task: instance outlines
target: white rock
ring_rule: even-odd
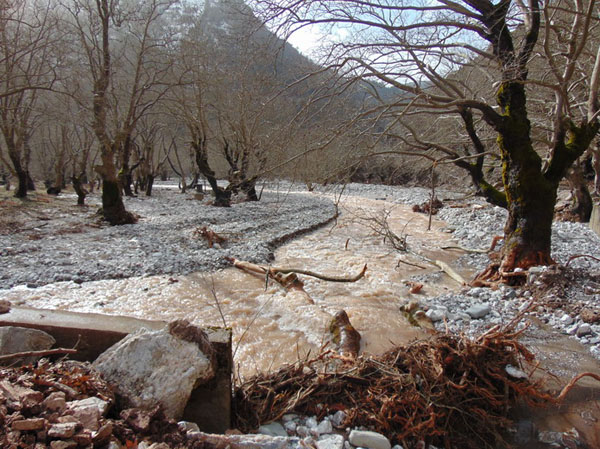
[[[307,427],[303,425],[300,425],[296,427],[296,434],[301,437],[305,437],[309,436],[310,432],[310,429]]]
[[[369,431],[351,430],[349,437],[349,441],[352,445],[365,447],[371,449],[391,449],[391,445],[388,439],[384,436],[375,432]]]
[[[580,337],[591,334],[592,330],[590,324],[586,323],[582,323],[577,329],[575,334],[579,337]]]
[[[433,322],[437,322],[443,320],[446,316],[446,312],[442,310],[438,309],[430,309],[426,312],[426,316]]]
[[[214,369],[210,360],[200,349],[197,344],[172,336],[166,328],[159,331],[152,331],[144,329],[129,335],[100,355],[93,365],[106,379],[116,387],[116,393],[125,399],[131,407],[150,408],[158,404],[162,405],[168,417],[176,419],[181,416],[192,391],[196,384],[209,379],[214,375]]]
[[[292,420],[291,420],[284,423],[284,427],[288,433],[295,433],[297,428],[298,427],[296,422]]]
[[[327,434],[329,435],[324,435],[319,438],[316,443],[317,449],[344,449],[344,440],[343,436],[335,434]]]
[[[514,378],[519,379],[527,379],[528,375],[524,372],[518,368],[509,364],[505,366],[505,370],[508,375]]]
[[[331,418],[331,420],[332,424],[336,427],[340,427],[344,424],[343,423],[346,418],[346,413],[342,410],[338,410]]]
[[[325,419],[324,420],[320,422],[316,428],[316,432],[320,435],[325,434],[329,434],[333,431],[333,427],[331,422],[329,420]]]
[[[285,429],[279,422],[273,422],[268,424],[260,426],[257,433],[266,435],[273,436],[287,437],[289,435]]]
[[[45,332],[39,330],[21,327],[11,326],[0,327],[0,355],[12,354],[14,353],[45,350],[51,348],[55,343],[55,339],[50,335]],[[26,357],[18,360],[24,363],[33,363],[40,357]]]
[[[307,427],[312,430],[313,429],[314,429],[317,427],[318,423],[315,417],[308,417],[305,422],[306,427]]]
[[[391,448],[394,449],[403,449],[405,448],[401,445],[397,445],[399,444],[395,445]]]
[[[561,324],[565,325],[563,326],[568,326],[572,324],[574,321],[573,317],[572,317],[568,314],[564,314],[560,319]]]
[[[471,318],[476,319],[482,318],[486,316],[490,311],[491,309],[489,305],[487,304],[476,304],[469,307],[466,311],[466,312]]]

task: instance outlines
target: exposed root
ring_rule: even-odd
[[[506,328],[492,330],[475,340],[447,335],[438,335],[427,341],[418,341],[406,346],[398,347],[381,356],[370,358],[359,358],[353,363],[340,366],[330,352],[324,352],[315,358],[298,362],[271,374],[254,377],[237,388],[234,401],[234,425],[242,431],[255,430],[260,424],[279,419],[285,414],[294,412],[322,417],[340,410],[346,411],[346,418],[341,427],[362,426],[385,434],[397,443],[410,447],[421,440],[439,447],[491,448],[502,442],[501,434],[511,423],[506,411],[519,400],[532,404],[552,403],[554,398],[542,391],[539,383],[510,377],[504,368],[508,365],[518,366],[521,360],[533,360],[533,355],[516,340],[519,332]]]

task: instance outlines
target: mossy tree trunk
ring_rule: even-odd
[[[105,220],[114,225],[132,224],[138,222],[135,215],[127,211],[124,205],[121,191],[121,187],[117,175],[117,171],[114,162],[114,152],[110,151],[103,151],[102,156],[103,165],[94,167],[102,178],[102,214]]]

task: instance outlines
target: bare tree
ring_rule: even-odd
[[[53,45],[55,38],[55,20],[52,15],[52,2],[42,1],[23,2],[19,1],[6,1],[0,7],[0,129],[4,143],[0,148],[0,157],[17,179],[18,183],[15,193],[15,197],[24,198],[33,183],[29,170],[29,163],[31,159],[31,150],[30,143],[33,131],[33,122],[40,91],[50,89],[55,81],[55,68],[59,63]]]
[[[320,1],[257,1],[261,12],[289,31],[308,25],[329,26],[333,43],[329,55],[331,64],[344,72],[344,80],[354,75],[363,80],[375,80],[398,91],[393,99],[382,99],[371,109],[385,128],[378,136],[394,136],[405,150],[437,151],[449,159],[460,159],[489,200],[508,209],[502,260],[491,276],[508,277],[514,269],[553,263],[550,252],[551,228],[559,183],[573,162],[586,151],[598,130],[598,89],[600,82],[600,49],[586,62],[591,69],[583,79],[576,75],[578,65],[582,63],[592,30],[597,26],[598,8],[594,0],[545,2],[466,0],[458,2],[438,1]],[[465,154],[448,139],[434,139],[420,131],[455,116],[469,142]],[[502,189],[497,189],[484,178],[482,156],[492,149],[485,143],[488,132],[494,133],[502,164]],[[548,134],[546,162],[536,150],[537,137]],[[587,92],[584,104],[572,95],[578,85]],[[551,69],[537,72],[538,77],[530,76],[540,60]],[[532,123],[532,116],[541,120],[540,107],[548,112],[543,124]],[[537,91],[544,92],[546,101],[542,104],[536,103]],[[553,28],[558,16],[567,27]]]
[[[113,225],[134,223],[137,218],[126,210],[122,198],[122,188],[129,189],[131,184],[122,182],[131,175],[129,164],[132,148],[132,137],[138,121],[152,108],[169,87],[165,80],[168,74],[169,64],[167,60],[161,60],[156,56],[160,49],[166,47],[165,38],[154,29],[160,25],[160,18],[171,5],[171,1],[154,0],[147,2],[121,2],[114,0],[79,0],[63,4],[70,16],[69,25],[77,33],[92,83],[92,101],[93,129],[100,145],[101,164],[94,168],[102,179],[102,209],[105,219]],[[120,167],[121,179],[117,170],[117,163]]]

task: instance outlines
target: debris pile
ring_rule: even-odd
[[[114,406],[115,399],[111,387],[86,363],[71,361],[51,363],[46,359],[41,359],[36,366],[28,365],[17,368],[0,368],[0,448],[19,447],[69,449],[84,448],[123,448],[138,447],[142,440],[148,441],[147,446],[153,443],[165,443],[153,447],[205,447],[200,441],[195,446],[187,440],[185,430],[181,429],[175,421],[166,419],[159,406],[147,411],[136,409],[116,410]]]
[[[436,197],[432,200],[426,201],[420,204],[414,204],[412,208],[413,212],[415,212],[427,214],[436,215],[438,212],[444,205],[441,200]]]
[[[383,355],[369,358],[360,357],[351,363],[328,351],[312,359],[301,361],[270,374],[256,376],[243,384],[237,389],[234,400],[234,426],[245,432],[256,430],[262,424],[281,419],[288,414],[314,415],[319,419],[343,410],[345,418],[340,427],[359,427],[371,429],[389,437],[395,443],[412,448],[421,441],[441,447],[484,448],[496,447],[511,424],[508,414],[509,408],[520,400],[537,406],[554,400],[542,390],[540,383],[532,383],[524,372],[517,368],[521,361],[532,361],[533,355],[517,341],[518,335],[513,326],[501,329],[494,329],[474,340],[448,335],[438,335],[430,339],[395,348]]]

